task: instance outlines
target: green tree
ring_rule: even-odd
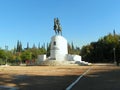
[[[29,43],[27,41],[27,48],[26,48],[28,51],[29,47]]]
[[[0,58],[5,59],[6,58],[6,54],[4,50],[0,49]]]
[[[5,64],[6,63],[5,59],[6,61],[6,55],[4,50],[0,49],[0,64]]]
[[[73,43],[73,41],[70,45],[68,42],[68,53],[71,54],[75,54],[79,55],[80,53],[80,48],[79,47],[75,47]]]
[[[17,44],[17,50],[15,51],[20,52],[22,51],[22,44],[18,39]]]
[[[24,63],[26,60],[31,60],[32,59],[32,55],[30,51],[29,50],[25,50],[25,51],[21,53],[21,58]]]
[[[119,53],[120,53],[119,49],[120,50],[119,44],[120,45],[119,39],[120,41],[120,36],[116,34],[111,34],[111,33],[101,38],[96,42],[91,42],[90,45],[89,45],[82,47],[81,54],[84,60],[85,59],[86,61],[97,62],[114,62],[113,57],[114,59],[113,52],[113,48],[116,48],[116,53],[115,51],[116,55],[116,58],[119,58],[120,57]]]
[[[51,56],[50,55],[50,51],[51,43],[47,43],[47,49],[46,54],[47,52],[47,57]]]

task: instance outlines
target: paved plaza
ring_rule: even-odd
[[[92,66],[91,70],[84,76],[81,78],[75,86],[73,86],[71,90],[120,90],[120,67],[119,67],[112,65],[108,64],[110,65],[104,65],[106,64],[102,65],[103,64],[99,65],[101,64],[97,65],[96,63],[96,65]]]
[[[12,90],[65,90],[70,85],[79,77],[88,70],[89,70],[86,74],[81,77],[80,80],[69,90],[120,90],[120,67],[118,67],[112,64],[95,64],[91,66],[4,66],[0,66],[0,90],[11,90],[13,88]],[[11,88],[9,89],[7,88]]]

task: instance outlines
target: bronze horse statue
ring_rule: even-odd
[[[54,18],[54,30],[56,35],[57,35],[61,34],[62,36],[62,27],[61,29],[60,23],[58,18]]]

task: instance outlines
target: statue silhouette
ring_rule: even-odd
[[[60,25],[60,22],[58,18],[54,18],[54,30],[56,35],[57,35],[61,34],[62,36],[62,29]]]

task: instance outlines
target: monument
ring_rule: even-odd
[[[55,34],[51,39],[51,47],[50,54],[50,58],[54,60],[61,60],[61,61],[66,59],[66,55],[68,54],[67,44],[67,40],[62,36],[62,29],[60,25],[60,22],[58,18],[54,18],[54,28]]]
[[[47,55],[39,55],[38,58],[38,64],[43,65],[69,65],[74,64],[83,65],[87,65],[90,63],[81,60],[81,56],[77,55],[74,55],[68,54],[68,45],[67,41],[62,35],[62,30],[59,19],[58,18],[54,18],[54,26],[53,30],[55,31],[55,35],[51,37],[51,40],[50,45],[51,43],[50,47],[51,45],[50,50],[50,55],[47,59],[46,56]]]

